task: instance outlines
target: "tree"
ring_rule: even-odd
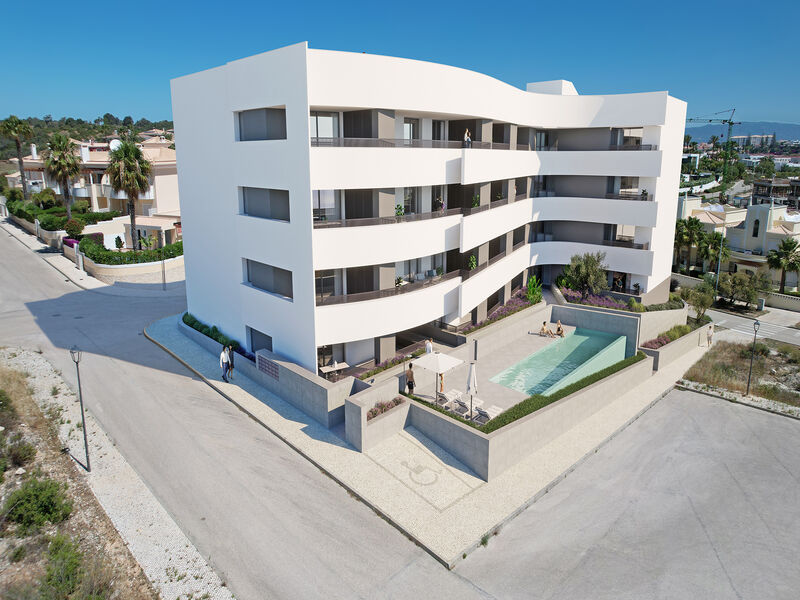
[[[684,137],[684,147],[688,147],[692,139],[692,136],[688,134],[685,134]]]
[[[719,146],[719,136],[715,135],[711,135],[709,139],[709,143],[711,144],[713,152],[717,150]]]
[[[569,267],[569,287],[581,293],[583,300],[590,294],[597,294],[608,289],[607,265],[604,263],[606,254],[603,252],[587,253],[581,255],[572,255]]]
[[[15,142],[18,163],[22,185],[23,199],[28,200],[28,193],[23,160],[22,147],[22,142],[33,138],[33,132],[29,123],[21,120],[16,115],[11,115],[0,123],[0,135],[9,138]]]
[[[102,118],[103,124],[106,125],[120,125],[120,120],[111,113],[105,113]]]
[[[697,217],[687,217],[685,227],[685,239],[687,248],[686,265],[687,272],[688,274],[692,247],[699,244],[706,234],[703,226]]]
[[[766,178],[772,178],[775,173],[775,165],[774,160],[770,157],[763,157],[756,166],[755,169],[756,172]]]
[[[143,152],[136,144],[132,136],[126,136],[122,138],[120,146],[111,152],[109,158],[109,165],[106,171],[114,192],[124,191],[128,199],[127,207],[130,218],[132,246],[136,249],[141,249],[141,243],[136,234],[136,204],[140,194],[146,192],[150,187],[149,179],[152,169],[151,163],[145,159]]]
[[[80,173],[80,163],[76,152],[77,146],[64,134],[53,134],[44,153],[44,166],[50,176],[58,182],[62,190],[68,220],[72,218],[72,201],[70,191],[71,180]]]
[[[142,130],[150,130],[153,126],[152,122],[144,118],[142,118],[134,123],[135,128]]]
[[[780,294],[785,292],[785,287],[786,271],[796,272],[800,271],[800,253],[798,240],[794,238],[786,238],[780,242],[777,249],[770,250],[767,255],[767,264],[772,269],[781,269],[780,289],[779,287]]]
[[[124,246],[124,242],[120,236],[116,236],[115,239],[115,246],[117,250],[121,252],[121,250]]]
[[[727,238],[723,237],[721,233],[716,232],[705,235],[700,242],[699,249],[700,256],[709,262],[709,270],[716,271],[718,263],[729,260],[730,255],[730,249],[728,243]]]
[[[678,219],[676,222],[674,238],[675,265],[678,265],[680,261],[680,251],[686,244],[686,221],[682,219]]]
[[[52,122],[53,120],[52,115],[48,114],[43,117],[43,122],[44,120],[45,124],[49,126]]]
[[[134,122],[132,117],[130,116],[125,116],[122,121],[122,125],[126,127],[130,127],[133,126]]]
[[[695,288],[690,290],[688,294],[688,303],[695,312],[697,321],[698,320],[702,319],[708,309],[713,305],[714,297],[714,290],[705,281]]]

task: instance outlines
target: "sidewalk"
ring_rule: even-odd
[[[105,283],[78,269],[76,264],[59,252],[43,243],[39,239],[20,228],[4,217],[0,222],[0,230],[40,256],[42,260],[55,269],[69,281],[73,283],[81,289],[116,296],[165,298],[166,297],[181,297],[185,295],[185,282],[168,283],[166,291],[162,290],[160,284],[135,284],[117,283],[112,285]]]
[[[218,359],[183,335],[177,327],[178,315],[155,322],[146,328],[145,335],[203,378],[212,387],[325,472],[451,569],[466,554],[478,548],[482,537],[493,535],[506,523],[555,485],[579,463],[661,398],[707,348],[699,347],[621,396],[610,405],[488,483],[480,479],[466,467],[411,426],[366,453],[359,453],[344,441],[343,427],[328,430],[294,407],[240,374],[230,384],[220,381]]]

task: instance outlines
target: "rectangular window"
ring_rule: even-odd
[[[414,214],[417,212],[417,208],[419,193],[419,189],[415,187],[406,187],[404,190],[404,214]]]
[[[445,121],[441,120],[432,120],[432,140],[445,141]]]
[[[249,334],[251,352],[255,353],[259,350],[264,349],[269,351],[273,351],[272,337],[252,327],[247,327]]]
[[[289,194],[288,190],[268,189],[264,188],[242,187],[242,198],[243,202],[242,211],[246,215],[275,220],[290,222],[290,211]]]
[[[310,138],[339,138],[339,116],[338,112],[333,112],[311,111],[310,116]]]
[[[321,299],[333,295],[335,291],[335,277],[334,270],[321,270],[315,272],[315,286],[316,298]]]
[[[408,141],[411,140],[415,140],[419,139],[420,128],[419,125],[419,119],[413,118],[404,118],[403,129],[403,139]]]
[[[239,125],[239,141],[269,140],[286,139],[287,135],[286,130],[286,111],[282,108],[262,108],[258,109],[242,111],[238,113]]]
[[[337,220],[341,218],[341,202],[340,200],[341,194],[340,190],[312,190],[313,221],[319,221]]]
[[[290,271],[270,265],[247,259],[245,258],[247,282],[257,288],[283,297],[289,299],[293,299],[292,274]]]

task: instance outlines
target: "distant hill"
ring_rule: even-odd
[[[800,140],[800,124],[771,122],[744,122],[740,125],[735,125],[733,131],[734,136],[744,135],[765,134],[770,134],[775,133],[778,140]],[[692,136],[693,141],[704,142],[708,141],[709,137],[713,135],[722,136],[727,134],[727,125],[715,124],[708,124],[695,127],[694,124],[687,123],[686,128],[686,133]]]

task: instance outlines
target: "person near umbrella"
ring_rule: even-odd
[[[408,388],[410,395],[413,395],[414,391],[415,384],[414,373],[412,368],[413,364],[409,362],[409,366],[405,373],[406,377],[406,384]]]

